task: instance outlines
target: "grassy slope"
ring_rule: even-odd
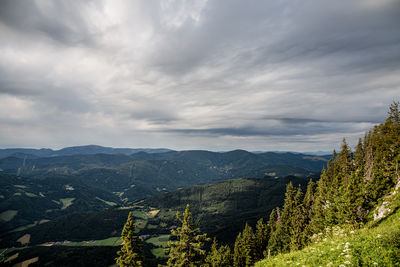
[[[348,228],[334,227],[329,234],[322,234],[314,236],[314,244],[309,246],[302,250],[284,254],[280,254],[275,257],[258,262],[255,266],[259,267],[264,266],[400,266],[400,194],[397,194],[392,206],[393,214],[386,218],[376,223],[371,222],[361,229],[354,231]]]

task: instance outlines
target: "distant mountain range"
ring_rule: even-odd
[[[88,145],[84,146],[76,146],[63,148],[59,150],[54,150],[46,148],[38,149],[20,148],[16,148],[0,149],[0,158],[12,156],[19,157],[53,157],[60,156],[81,155],[104,154],[124,154],[129,155],[140,152],[153,153],[158,153],[167,152],[173,150],[162,148],[118,148],[106,147],[95,145]]]
[[[84,146],[76,146],[68,147],[57,150],[46,148],[37,149],[25,148],[14,148],[0,149],[0,158],[10,157],[11,156],[23,158],[48,157],[79,155],[108,154],[121,154],[130,155],[141,152],[145,152],[150,154],[155,153],[161,153],[175,151],[170,149],[164,148],[119,148],[107,147],[96,145],[86,145]],[[287,151],[251,151],[251,153],[257,154],[261,154],[271,152],[281,154],[289,153],[320,156],[329,155],[332,153],[328,151],[305,152]],[[220,151],[220,153],[226,153],[226,151]]]
[[[250,151],[253,153],[258,154],[270,152],[281,154],[287,153],[300,154],[308,155],[321,156],[331,155],[333,153],[329,151],[321,151],[309,152],[305,152],[287,151]]]

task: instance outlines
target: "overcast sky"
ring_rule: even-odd
[[[239,149],[256,150],[329,151],[339,146],[343,136],[352,144],[374,125],[384,120],[391,102],[400,100],[400,0],[328,1],[319,0],[223,1],[151,1],[42,1],[0,0],[0,147],[39,147],[59,148],[67,146],[93,144],[117,147],[164,147],[180,150],[191,149],[226,150]]]

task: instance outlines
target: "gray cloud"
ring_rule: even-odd
[[[0,21],[9,27],[24,34],[29,35],[33,38],[37,35],[44,35],[63,45],[76,45],[82,43],[93,43],[95,32],[91,31],[91,26],[85,18],[85,10],[89,8],[96,8],[94,1],[75,2],[49,1],[24,1],[2,0],[0,12]]]
[[[0,146],[58,147],[79,144],[96,143],[100,145],[142,147],[162,146],[177,149],[203,148],[219,150],[241,148],[252,150],[328,150],[339,145],[342,138],[347,137],[353,143],[368,129],[385,118],[388,105],[394,100],[399,100],[400,83],[400,4],[397,0],[321,1],[231,1],[227,3],[220,1],[88,1],[78,2],[5,0],[0,2],[0,57]],[[29,138],[21,133],[29,132]]]

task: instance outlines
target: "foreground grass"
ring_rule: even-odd
[[[317,237],[313,244],[302,250],[276,256],[256,263],[255,267],[270,266],[338,266],[342,267],[347,266],[400,266],[400,208],[396,212],[386,219],[375,225],[371,225],[367,228],[353,231],[336,228],[332,235],[328,236],[321,236]]]

